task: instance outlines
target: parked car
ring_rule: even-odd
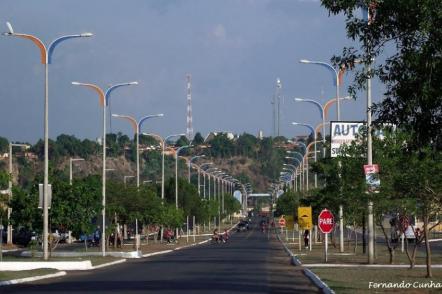
[[[13,231],[13,237],[12,235],[13,240],[12,240],[14,244],[20,245],[25,247],[33,240],[37,241],[40,245],[41,243],[41,239],[39,235],[34,231],[31,231],[23,228],[17,231]]]

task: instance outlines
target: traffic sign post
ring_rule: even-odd
[[[329,261],[328,260],[328,234],[333,230],[334,224],[334,217],[332,213],[328,210],[327,209],[323,209],[319,215],[318,220],[318,225],[321,231],[321,232],[325,234],[325,241],[324,239],[325,245],[324,243],[325,262]]]

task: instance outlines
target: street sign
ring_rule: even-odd
[[[322,233],[326,234],[330,233],[333,229],[334,225],[334,217],[332,213],[329,210],[325,209],[321,211],[321,212],[318,219],[318,225]]]
[[[43,184],[39,184],[39,203],[38,208],[42,209],[43,207],[43,197],[44,199],[43,190]],[[48,209],[52,208],[51,207],[52,193],[52,185],[50,184],[48,184]]]
[[[281,227],[285,227],[286,225],[286,221],[282,215],[281,218],[279,220],[279,224]]]
[[[379,165],[377,164],[374,164],[370,165],[364,165],[364,171],[368,188],[368,192],[379,192],[380,185],[379,170]]]
[[[312,228],[312,208],[310,207],[298,207],[298,224],[300,229],[307,230],[311,230]]]
[[[329,261],[328,260],[328,234],[333,230],[334,224],[334,217],[332,213],[328,210],[327,209],[323,209],[319,215],[318,220],[318,225],[321,231],[321,232],[325,234],[324,243],[324,252],[325,262]]]

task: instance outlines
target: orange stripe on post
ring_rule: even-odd
[[[44,64],[48,63],[47,62],[47,59],[46,48],[42,42],[37,38],[34,37],[30,35],[20,34],[16,34],[16,36],[31,40],[35,44],[37,45],[40,50],[41,63]]]

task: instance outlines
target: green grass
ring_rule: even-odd
[[[40,269],[36,270],[18,271],[0,271],[0,281],[4,281],[23,278],[37,276],[45,275],[54,273],[58,272],[58,270],[52,269]]]
[[[356,254],[354,254],[354,246],[352,242],[350,246],[345,242],[345,253],[352,255],[339,255],[339,243],[336,248],[331,244],[329,244],[329,248],[328,263],[339,263],[362,264],[366,264],[368,259],[367,254],[363,254],[361,244],[357,246]],[[322,244],[314,244],[312,252],[304,249],[304,247],[300,252],[297,244],[289,244],[288,247],[295,255],[299,255],[301,262],[306,264],[317,263],[324,263],[324,250]],[[387,248],[384,244],[376,244],[376,255],[375,264],[389,264],[389,254]],[[394,264],[409,264],[405,251],[402,254],[400,246],[395,251]],[[426,255],[424,246],[421,244],[416,256],[416,264],[425,265],[425,257]],[[442,252],[436,249],[432,249],[432,264],[442,264]],[[414,245],[410,244],[411,249]]]
[[[407,289],[384,289],[380,288],[376,289],[369,289],[369,282],[382,283],[400,283],[403,281],[411,283],[417,282],[420,283],[427,283],[431,281],[442,284],[442,269],[433,269],[433,278],[425,278],[426,273],[426,269],[415,269],[411,270],[407,269],[378,269],[356,268],[315,268],[311,270],[316,274],[338,294],[343,293],[389,293],[393,292],[400,293],[440,293],[442,289],[415,289],[411,288]]]

